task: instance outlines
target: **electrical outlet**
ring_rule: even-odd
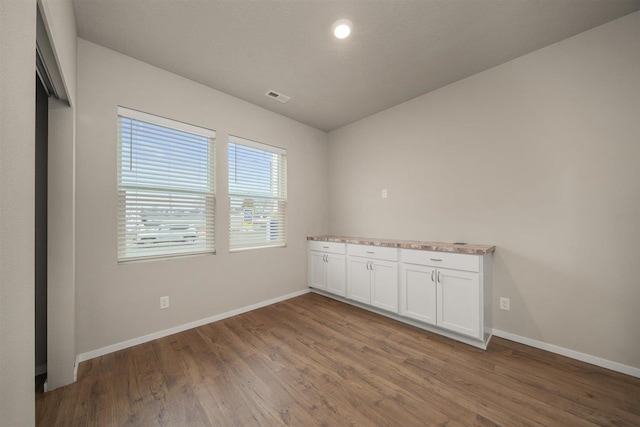
[[[500,309],[508,311],[510,311],[510,299],[508,298],[500,297]]]
[[[169,296],[163,296],[165,297],[160,297],[160,309],[164,309],[169,308]]]
[[[388,193],[387,189],[382,189],[381,192],[381,196],[382,198],[386,198],[388,197]]]

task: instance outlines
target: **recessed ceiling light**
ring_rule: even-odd
[[[352,26],[353,25],[351,21],[347,19],[340,19],[335,22],[332,27],[332,31],[336,38],[341,39],[345,39],[350,35]]]

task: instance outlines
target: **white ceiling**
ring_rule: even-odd
[[[640,0],[252,0],[73,0],[80,37],[112,49],[323,130],[329,131],[604,23],[640,9]],[[332,23],[339,18],[349,18],[354,26],[351,37],[343,41],[334,38],[330,32]],[[264,93],[272,89],[292,98],[286,104],[267,98]]]

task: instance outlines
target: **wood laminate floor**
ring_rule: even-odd
[[[315,294],[306,295],[84,362],[79,366],[78,383],[36,397],[36,417],[38,426],[272,426],[354,425],[369,426],[460,425],[478,426],[557,425],[585,426],[594,425],[617,425],[640,426],[640,379],[635,378],[495,337],[486,352]]]

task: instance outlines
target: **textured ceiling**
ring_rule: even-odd
[[[73,0],[80,37],[201,83],[325,131],[329,131],[619,17],[640,9],[640,0],[263,0],[259,1],[237,0],[216,1],[196,0]],[[335,39],[330,32],[332,23],[339,18],[349,18],[354,26],[351,37],[343,41]],[[267,90],[275,90],[292,98],[285,104],[263,96]]]

